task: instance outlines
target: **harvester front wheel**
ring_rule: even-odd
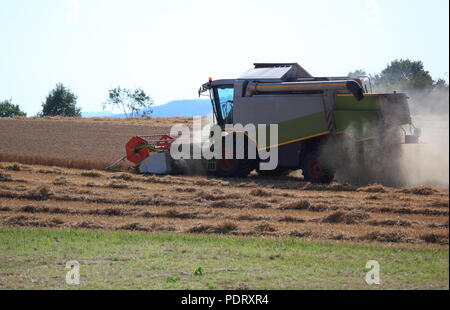
[[[302,162],[302,166],[301,167],[302,171],[305,181],[308,181],[312,183],[319,183],[330,184],[334,177],[334,172],[325,164],[320,160],[318,153],[314,152],[309,152],[305,157]]]
[[[247,177],[251,171],[250,162],[246,159],[221,159],[217,161],[216,174],[221,177]]]
[[[262,177],[281,177],[289,175],[289,174],[291,171],[290,169],[284,168],[276,168],[278,169],[270,170],[261,170],[257,169],[258,175]]]
[[[226,149],[225,144],[225,140],[223,140],[222,147],[222,159],[218,159],[216,165],[216,174],[220,177],[247,177],[250,172],[254,169],[253,161],[248,159],[247,158],[248,143],[245,143],[245,149],[244,153],[246,155],[244,159],[236,159],[236,154],[232,151],[236,149],[235,144],[235,140],[233,150]],[[228,159],[224,157],[228,152],[232,152],[232,158]]]

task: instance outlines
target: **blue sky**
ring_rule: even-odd
[[[215,79],[236,77],[251,67],[253,62],[298,62],[313,75],[320,76],[346,75],[349,70],[362,68],[371,73],[379,73],[392,59],[401,58],[421,60],[434,78],[448,79],[449,65],[449,0],[410,1],[402,0],[282,1],[246,0],[206,1],[91,0],[0,0],[0,100],[10,98],[31,116],[41,111],[41,103],[56,83],[61,82],[70,87],[78,96],[78,104],[85,112],[101,110],[101,103],[106,99],[108,89],[112,86],[132,87],[140,86],[152,96],[159,105],[175,99],[195,98],[199,86],[211,76]]]

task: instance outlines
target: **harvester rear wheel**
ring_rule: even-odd
[[[309,152],[305,157],[302,162],[302,166],[301,167],[303,175],[305,180],[314,183],[319,183],[330,184],[334,177],[333,171],[322,162],[319,157],[318,153],[314,152]]]

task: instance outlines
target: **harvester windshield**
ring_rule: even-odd
[[[234,84],[235,80],[231,79],[225,79],[212,81],[211,77],[209,82],[202,85],[199,90],[199,97],[203,93],[208,91],[211,100],[213,111],[216,121],[218,125],[223,126],[226,124],[232,124],[233,122],[234,91]]]
[[[216,109],[216,118],[219,122],[219,123],[223,122],[223,124],[228,124],[232,123],[233,117],[232,118],[233,110],[233,104],[234,88],[231,84],[230,86],[218,86],[213,88],[213,98]]]

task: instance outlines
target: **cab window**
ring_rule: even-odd
[[[216,118],[220,123],[225,124],[232,124],[233,120],[233,106],[234,88],[231,84],[230,86],[219,86],[214,89],[214,96],[216,108],[217,113]]]

